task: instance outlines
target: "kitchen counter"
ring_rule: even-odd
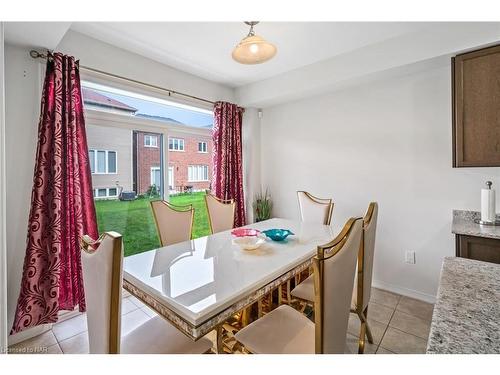
[[[462,235],[481,237],[487,238],[500,239],[500,226],[492,226],[476,224],[474,221],[476,219],[480,219],[480,212],[470,211],[457,210],[453,210],[452,233]]]
[[[437,299],[434,309],[427,349],[427,353],[438,354],[460,353],[464,354],[477,353],[500,353],[500,265],[462,258],[446,257],[443,262]]]

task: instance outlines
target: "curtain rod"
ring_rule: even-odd
[[[205,99],[191,95],[182,93],[174,90],[168,89],[158,86],[146,83],[136,80],[128,78],[111,73],[106,72],[93,68],[79,65],[80,68],[86,70],[105,75],[124,80],[145,86],[155,89],[167,92],[169,96],[173,95],[177,95],[196,100],[200,101],[214,105],[215,102]],[[48,58],[48,54],[41,53],[35,50],[31,50],[29,54],[32,58],[37,59],[37,58],[46,59]]]

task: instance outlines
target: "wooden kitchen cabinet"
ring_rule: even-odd
[[[466,258],[500,264],[500,239],[496,239],[472,236],[460,235],[456,235],[456,256]]]
[[[498,45],[458,55],[452,58],[452,78],[453,112],[452,116],[453,128],[453,167],[500,167],[500,45]]]

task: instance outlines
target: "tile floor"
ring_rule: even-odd
[[[417,300],[382,290],[373,288],[369,308],[368,319],[374,338],[374,344],[366,343],[365,353],[375,354],[416,353],[425,353],[433,309],[433,305]],[[55,324],[51,330],[31,339],[9,347],[10,353],[45,353],[54,354],[69,353],[73,354],[88,353],[88,341],[86,316],[83,314]],[[122,334],[126,334],[157,314],[133,296],[127,296],[122,303]],[[350,315],[346,345],[346,353],[357,353],[357,337],[359,330],[359,321],[356,315]],[[207,335],[213,340],[216,335]]]

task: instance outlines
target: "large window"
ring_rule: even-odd
[[[202,153],[206,153],[208,152],[207,149],[207,142],[198,142],[198,152]]]
[[[89,156],[91,171],[92,174],[117,174],[117,155],[116,151],[102,150],[95,150],[91,149],[89,152]]]
[[[208,166],[206,165],[190,165],[188,168],[188,181],[191,182],[197,182],[208,181]]]
[[[169,138],[169,150],[172,151],[184,151],[184,139],[176,138]]]
[[[213,121],[212,108],[201,108],[169,101],[157,92],[152,92],[149,97],[145,87],[139,88],[141,93],[128,91],[91,82],[82,81],[82,90],[86,119],[86,130],[96,212],[99,232],[116,231],[123,235],[125,256],[161,247],[150,202],[154,200],[165,199],[178,206],[192,205],[195,209],[192,236],[196,238],[209,234],[210,230],[204,197],[206,189],[210,187],[211,160],[202,161],[205,157],[198,152],[207,152]],[[191,179],[187,177],[190,168]]]
[[[145,135],[144,138],[144,146],[147,147],[158,147],[158,137],[155,135]]]

